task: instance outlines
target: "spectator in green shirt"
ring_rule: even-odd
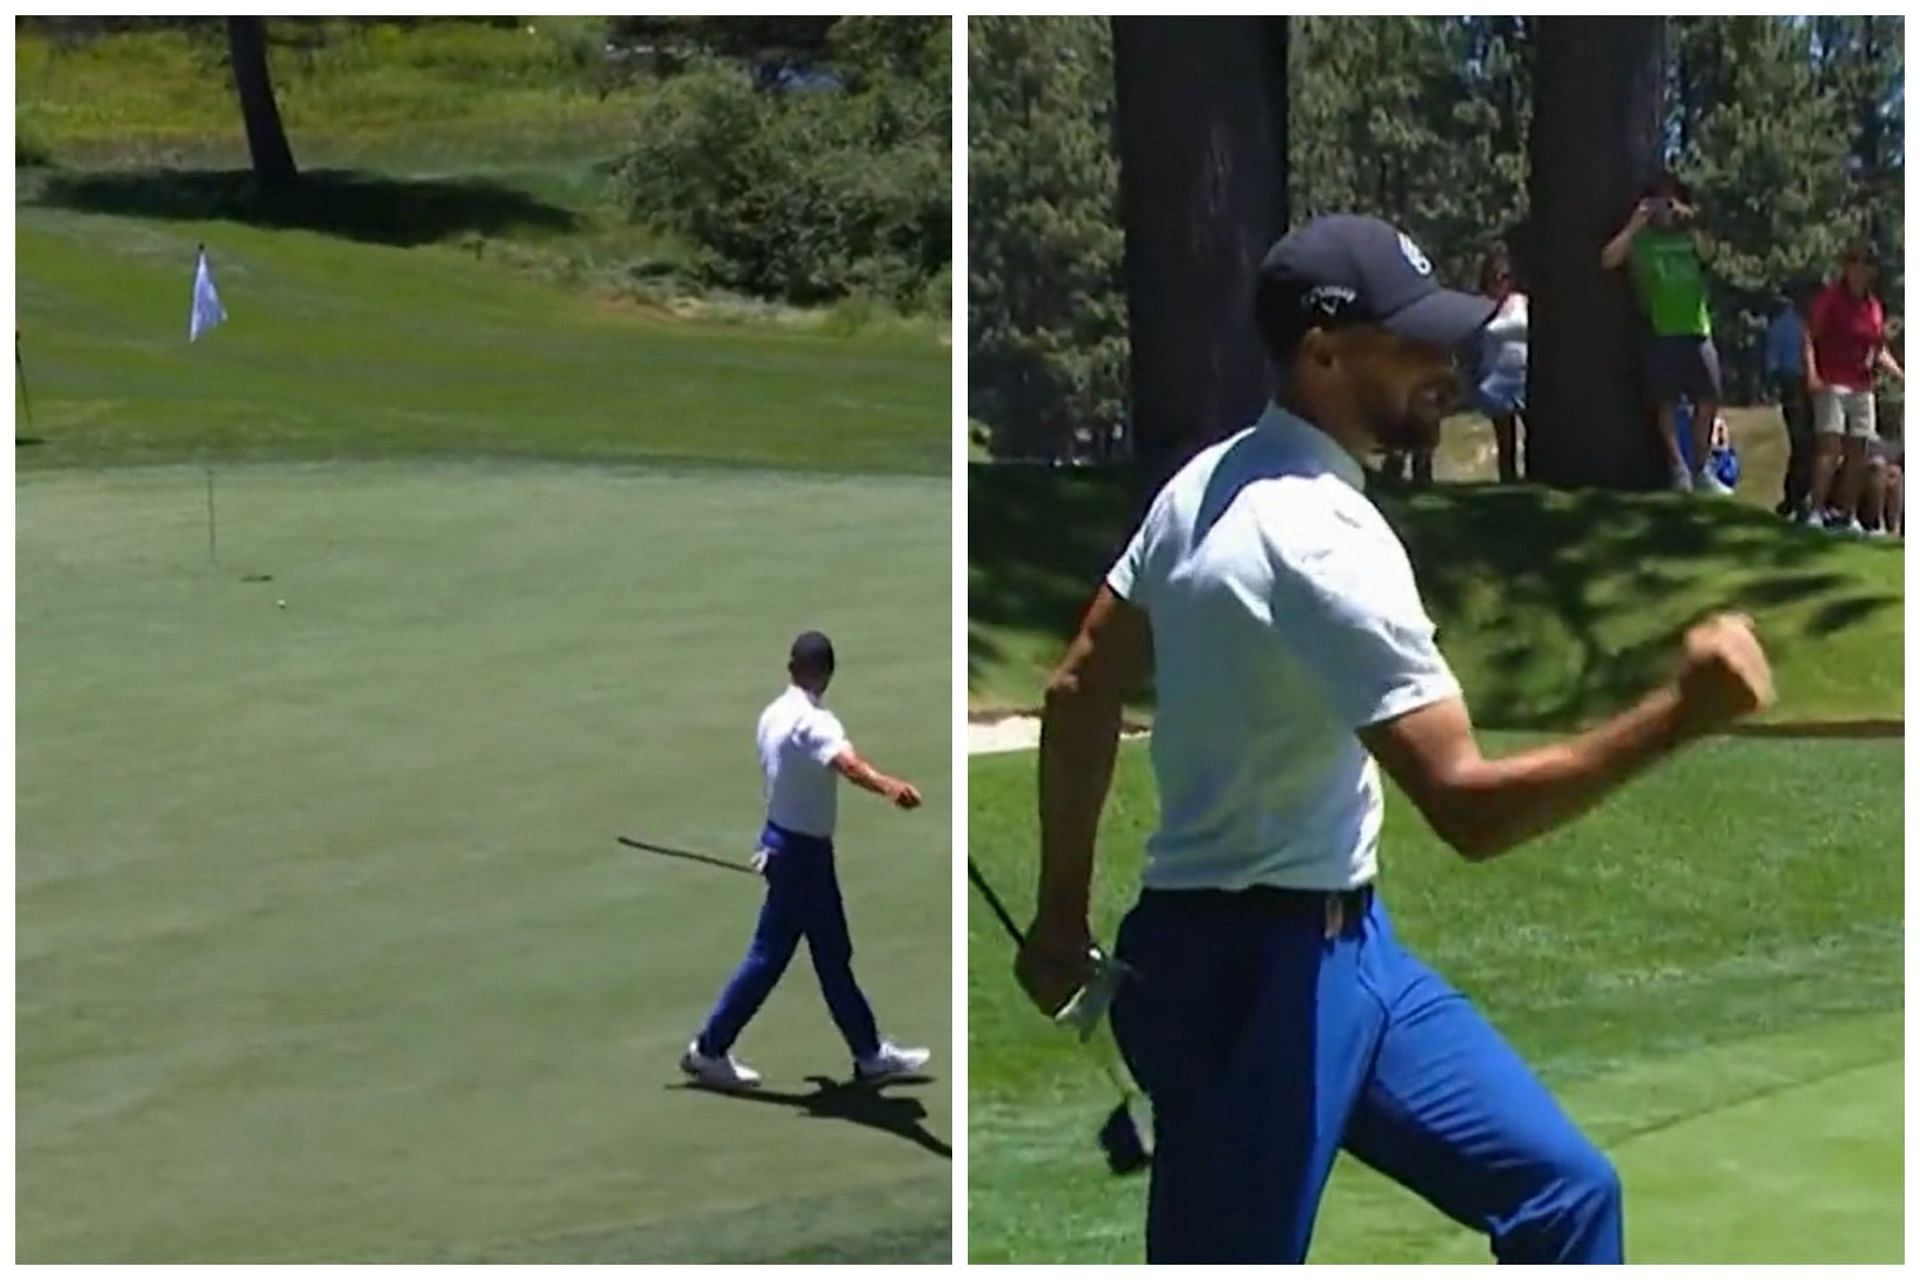
[[[1673,488],[1724,495],[1732,492],[1708,468],[1708,438],[1722,401],[1720,367],[1713,339],[1697,227],[1697,213],[1686,185],[1672,172],[1663,172],[1650,184],[1623,228],[1602,248],[1601,263],[1608,271],[1628,266],[1649,325],[1644,364],[1657,408],[1660,439],[1668,457]],[[1683,397],[1691,402],[1691,457],[1695,464],[1690,470],[1675,434],[1676,407]]]

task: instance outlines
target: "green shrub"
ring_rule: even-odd
[[[866,73],[847,90],[783,95],[756,91],[743,70],[708,61],[667,82],[637,123],[636,141],[620,169],[620,192],[632,216],[683,237],[697,249],[699,270],[710,283],[807,306],[864,294],[902,311],[923,309],[932,282],[950,259],[949,112],[943,78]]]
[[[16,111],[16,167],[47,167],[53,164],[53,152],[50,144],[46,139],[33,113],[23,108]]]

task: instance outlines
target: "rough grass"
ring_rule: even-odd
[[[511,152],[513,136],[531,128],[553,137],[582,128],[608,131],[630,116],[639,91],[624,88],[601,95],[593,75],[599,44],[595,20],[549,18],[506,27],[470,21],[409,26],[331,21],[319,24],[268,21],[269,60],[284,121],[299,151],[392,145],[411,132],[498,132],[492,152]],[[224,26],[211,19],[190,32],[173,30],[125,33],[85,40],[65,40],[28,30],[16,42],[16,102],[31,107],[55,149],[80,161],[202,156],[213,146],[244,149],[226,58]]]

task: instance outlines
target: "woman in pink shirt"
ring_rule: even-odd
[[[1862,532],[1856,516],[1869,443],[1877,438],[1874,405],[1875,371],[1882,369],[1903,380],[1903,371],[1887,347],[1884,307],[1873,291],[1878,273],[1878,260],[1872,248],[1857,244],[1843,256],[1841,274],[1814,299],[1806,326],[1804,361],[1818,442],[1807,524],[1819,525],[1838,471],[1840,482],[1836,505],[1848,515],[1842,531]]]

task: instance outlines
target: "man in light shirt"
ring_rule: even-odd
[[[1047,693],[1038,781],[1042,860],[1037,913],[1016,969],[1033,1001],[1051,1014],[1090,978],[1088,892],[1098,818],[1111,783],[1122,698],[1152,674],[1158,694],[1151,748],[1162,816],[1148,847],[1141,897],[1121,928],[1116,955],[1133,970],[1111,1010],[1117,1040],[1153,1105],[1156,1146],[1146,1227],[1149,1262],[1303,1262],[1335,1152],[1343,1148],[1488,1237],[1505,1262],[1611,1262],[1623,1256],[1621,1189],[1613,1169],[1475,1007],[1400,945],[1375,890],[1384,765],[1440,836],[1470,861],[1491,858],[1580,815],[1659,757],[1772,699],[1769,668],[1745,618],[1718,616],[1686,634],[1681,676],[1627,712],[1583,735],[1496,761],[1481,757],[1460,688],[1438,648],[1403,546],[1362,490],[1361,454],[1433,444],[1453,381],[1452,355],[1493,313],[1493,301],[1441,289],[1415,243],[1378,219],[1336,215],[1311,222],[1277,243],[1259,269],[1254,313],[1276,375],[1272,402],[1257,424],[1197,454],[1163,489],[1097,595]]]
[[[753,1088],[761,1075],[732,1056],[731,1047],[782,976],[801,939],[805,938],[827,1006],[853,1057],[856,1080],[873,1082],[919,1072],[931,1057],[928,1049],[899,1047],[881,1038],[870,1008],[851,971],[852,945],[834,865],[833,835],[837,813],[837,781],[842,777],[908,811],[918,807],[922,797],[911,784],[880,772],[856,752],[838,718],[822,704],[836,667],[833,647],[825,635],[811,631],[797,637],[790,650],[790,687],[763,711],[756,729],[768,810],[753,865],[767,879],[767,893],[747,954],[729,981],[701,1031],[681,1059],[681,1070],[704,1086],[726,1089]]]

